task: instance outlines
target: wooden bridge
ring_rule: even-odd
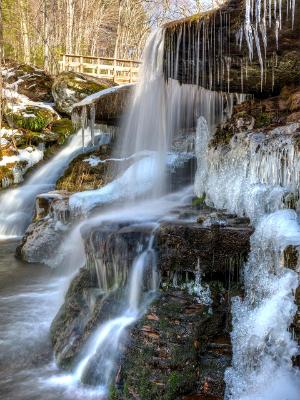
[[[138,78],[138,71],[141,61],[123,59],[100,57],[86,56],[71,54],[61,54],[60,71],[70,71],[79,72],[94,76],[101,78],[109,79],[119,84],[137,82]]]

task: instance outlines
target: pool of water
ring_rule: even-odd
[[[17,242],[0,242],[0,389],[0,400],[43,400],[100,398],[99,392],[61,384],[62,373],[56,368],[52,353],[49,333],[51,322],[63,301],[63,297],[69,281],[70,277],[64,275],[61,271],[37,264],[27,264],[16,259],[14,255]]]

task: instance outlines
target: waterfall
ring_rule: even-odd
[[[115,201],[129,202],[141,197],[158,197],[163,194],[167,193],[169,186],[166,174],[169,156],[174,141],[180,133],[196,129],[197,119],[202,115],[208,122],[210,132],[214,132],[216,126],[231,115],[233,104],[240,101],[243,97],[235,94],[213,92],[196,85],[182,84],[173,79],[165,79],[163,67],[165,40],[165,29],[159,29],[151,34],[146,44],[138,83],[121,126],[115,156],[136,161],[123,172],[121,163],[117,172],[118,178],[108,185],[98,190],[77,193],[70,198],[70,205],[75,213],[88,214],[93,208]]]
[[[295,290],[299,283],[298,273],[284,266],[284,251],[289,246],[299,247],[300,243],[300,227],[296,212],[285,208],[291,203],[297,202],[299,195],[299,158],[292,135],[298,128],[292,123],[286,131],[279,127],[265,134],[261,133],[241,133],[234,135],[226,149],[222,146],[218,149],[210,148],[206,120],[198,119],[197,142],[198,168],[195,181],[195,190],[198,195],[205,193],[207,204],[241,215],[247,215],[256,228],[252,238],[249,259],[244,269],[245,299],[235,298],[232,305],[233,323],[232,339],[233,353],[232,367],[226,373],[225,379],[227,384],[226,399],[231,400],[295,400],[299,398],[300,382],[300,373],[292,365],[292,357],[298,354],[298,347],[289,329],[296,311],[294,300]]]
[[[124,339],[124,333],[128,327],[136,321],[138,317],[142,315],[146,308],[157,287],[156,269],[155,262],[155,253],[153,249],[153,243],[154,235],[152,234],[149,239],[149,243],[146,249],[134,260],[129,278],[128,286],[121,301],[122,306],[119,315],[101,324],[91,336],[82,351],[83,357],[79,362],[74,372],[74,379],[78,381],[83,380],[88,371],[89,373],[89,380],[91,380],[91,375],[95,376],[97,384],[106,388],[109,386],[115,366],[115,363],[119,353],[121,344]],[[94,357],[98,360],[90,365]],[[145,278],[148,271],[147,280]]]
[[[232,305],[233,323],[232,341],[233,351],[232,368],[226,371],[225,379],[227,384],[226,398],[233,400],[295,400],[299,399],[300,387],[300,374],[298,368],[293,368],[292,358],[298,354],[298,345],[289,329],[297,309],[294,300],[294,294],[299,282],[298,273],[284,267],[282,253],[288,245],[300,246],[300,229],[296,213],[291,210],[280,210],[266,215],[261,219],[251,240],[251,252],[244,271],[244,280],[246,295],[244,299],[235,298]]]
[[[81,133],[77,132],[71,139],[67,145],[54,157],[37,170],[22,186],[14,189],[9,189],[0,195],[0,239],[6,239],[12,237],[19,237],[23,235],[27,227],[30,223],[32,219],[34,207],[35,197],[39,194],[53,189],[57,180],[75,157],[83,151],[90,151],[91,147],[82,148],[82,140]],[[109,137],[104,133],[98,131],[100,141],[108,142]],[[86,128],[85,133],[87,143],[89,142],[90,132]]]

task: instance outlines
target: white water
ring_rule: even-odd
[[[92,150],[88,147],[82,150],[82,141],[81,132],[77,132],[71,139],[69,143],[54,157],[40,168],[21,186],[15,189],[8,189],[0,195],[0,239],[5,239],[14,237],[18,237],[24,234],[25,230],[32,220],[35,198],[38,194],[52,190],[57,180],[62,174],[72,160],[83,151]],[[90,134],[88,128],[85,132],[86,142],[89,142]],[[108,140],[103,134],[104,140]],[[101,135],[102,131],[97,133]]]
[[[123,301],[125,306],[117,317],[105,322],[95,331],[82,351],[83,357],[79,363],[73,375],[78,382],[83,378],[89,363],[92,358],[97,354],[97,365],[101,364],[101,379],[99,383],[106,389],[109,385],[115,365],[115,360],[120,352],[120,345],[127,327],[134,323],[145,311],[148,303],[149,305],[149,294],[154,294],[157,287],[156,270],[154,263],[155,259],[155,255],[152,248],[153,240],[153,236],[150,236],[148,248],[137,257],[133,263],[128,285],[128,289]],[[152,275],[145,294],[144,281],[145,273],[148,266]]]
[[[96,205],[106,204],[110,201],[121,200],[125,202],[125,208],[120,207],[105,211],[87,220],[76,228],[59,251],[59,257],[51,262],[56,265],[63,264],[73,265],[74,270],[78,268],[77,258],[81,260],[80,266],[85,265],[87,256],[83,246],[80,231],[92,231],[94,227],[99,229],[105,222],[129,222],[133,224],[157,223],[175,207],[185,203],[189,190],[163,196],[167,189],[166,182],[166,168],[169,161],[168,153],[175,135],[182,129],[193,129],[199,116],[204,115],[209,122],[211,131],[231,113],[234,96],[218,94],[190,85],[179,85],[178,81],[170,80],[165,83],[163,71],[164,30],[159,30],[151,36],[145,48],[144,61],[140,77],[140,82],[137,86],[129,113],[121,130],[118,154],[121,158],[133,157],[137,159],[132,165],[115,180],[101,189],[73,195],[70,200],[70,204],[73,209],[90,210]],[[148,248],[138,255],[132,266],[129,278],[123,270],[126,264],[118,257],[114,257],[113,275],[117,283],[128,287],[123,298],[120,314],[108,321],[103,321],[90,338],[82,350],[81,356],[72,375],[58,377],[56,382],[65,385],[76,385],[88,375],[95,359],[100,361],[101,370],[97,379],[100,393],[104,393],[112,378],[116,361],[125,332],[143,313],[148,300],[147,292],[155,290],[155,264],[152,259],[152,277],[151,281],[152,287],[144,289],[144,271],[149,263],[149,257],[154,260],[151,239]],[[100,289],[112,291],[108,276],[113,272],[105,272],[108,266],[100,260],[91,257],[98,274]],[[73,247],[82,249],[82,256],[73,256]],[[144,192],[148,200],[141,201],[137,198]],[[60,257],[65,254],[67,255],[65,261]],[[115,291],[117,286],[113,284],[112,287]],[[128,203],[128,199],[136,201]]]
[[[289,245],[300,246],[300,227],[297,214],[294,210],[285,209],[284,197],[290,193],[297,197],[299,193],[299,156],[290,133],[296,132],[297,126],[292,124],[287,128],[277,128],[266,135],[241,133],[231,138],[230,149],[209,149],[208,145],[210,136],[205,120],[200,119],[198,123],[196,147],[198,158],[198,168],[195,181],[195,191],[199,196],[205,193],[207,203],[221,209],[226,209],[239,215],[248,215],[256,228],[251,240],[251,251],[244,273],[245,299],[236,298],[232,304],[233,324],[232,340],[233,352],[232,368],[226,371],[226,400],[298,400],[300,391],[300,375],[298,370],[292,366],[292,357],[298,354],[299,349],[289,329],[297,309],[294,303],[294,294],[299,282],[299,273],[284,267],[283,252]]]
[[[120,353],[120,347],[126,338],[126,330],[142,316],[154,295],[158,284],[158,276],[156,270],[156,260],[153,245],[154,237],[152,233],[148,240],[148,244],[145,249],[140,248],[140,252],[129,269],[129,276],[126,270],[126,260],[116,256],[114,259],[113,278],[115,282],[112,286],[108,285],[109,278],[112,274],[111,266],[94,260],[95,268],[102,268],[98,273],[99,288],[108,294],[118,289],[123,289],[120,311],[116,317],[103,321],[90,337],[81,352],[75,368],[71,375],[59,375],[51,377],[45,384],[58,385],[72,389],[76,391],[82,388],[81,382],[92,367],[95,374],[94,357],[99,367],[97,374],[97,395],[105,395],[114,373],[116,361]],[[138,201],[131,205],[112,209],[90,218],[80,224],[74,229],[58,251],[56,257],[48,262],[52,267],[63,265],[68,269],[76,271],[87,263],[87,257],[81,235],[82,231],[93,231],[93,229],[100,229],[103,224],[126,223],[135,227],[139,225],[149,227],[154,230],[164,218],[171,219],[177,216],[171,211],[191,201],[192,191],[190,187],[179,192],[171,194],[152,200]],[[76,249],[73,247],[76,242]]]

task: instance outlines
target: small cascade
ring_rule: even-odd
[[[114,284],[108,287],[107,280],[103,279],[103,274],[105,269],[103,263],[101,266],[101,277],[98,276],[99,289],[104,293],[105,299],[109,296],[120,297],[118,301],[119,306],[115,316],[101,323],[88,340],[82,350],[71,380],[80,381],[102,387],[104,391],[108,388],[115,370],[116,362],[120,354],[122,344],[126,338],[125,332],[127,328],[137,320],[146,310],[147,306],[153,297],[158,283],[156,268],[156,259],[153,247],[154,234],[152,233],[148,238],[146,247],[142,241],[137,247],[138,254],[134,259],[128,270],[128,279],[124,281],[123,264],[124,256],[123,252],[119,250],[119,254],[123,256],[118,261],[119,265],[115,265],[115,270],[121,272],[114,275]],[[105,257],[105,250],[100,256]],[[99,272],[99,263],[96,268]],[[116,262],[116,258],[114,258],[114,265]]]
[[[232,305],[233,323],[232,341],[233,351],[232,369],[227,370],[225,378],[227,385],[226,399],[235,400],[283,400],[298,400],[300,391],[300,371],[292,366],[292,358],[298,354],[298,347],[289,328],[292,322],[297,309],[294,300],[295,291],[299,284],[299,274],[285,267],[283,253],[287,246],[300,246],[300,226],[298,222],[296,213],[292,210],[279,210],[262,217],[251,240],[251,253],[244,270],[244,280],[246,295],[244,299],[235,298]]]
[[[0,203],[1,207],[0,214],[0,238],[18,237],[22,235],[30,223],[32,219],[35,198],[38,194],[52,190],[57,180],[62,174],[72,160],[82,152],[91,150],[91,147],[82,148],[82,137],[80,132],[77,132],[71,139],[68,145],[64,148],[54,157],[40,168],[21,186],[15,189],[9,189],[0,195]],[[99,143],[107,143],[110,139],[110,135],[100,131],[98,134]],[[90,141],[90,131],[86,128],[85,135],[87,145]]]
[[[295,291],[299,284],[298,273],[286,267],[285,250],[290,246],[298,248],[300,244],[300,227],[296,211],[287,208],[291,204],[296,208],[299,197],[299,156],[295,139],[296,126],[290,125],[288,132],[279,127],[267,133],[240,133],[232,137],[229,146],[215,149],[209,146],[210,138],[206,121],[200,118],[198,122],[196,151],[198,156],[198,167],[195,183],[195,191],[200,196],[205,193],[207,204],[244,216],[248,216],[256,229],[251,240],[251,250],[249,258],[244,270],[245,299],[236,298],[232,304],[233,324],[232,338],[233,354],[232,368],[227,370],[225,379],[227,384],[226,400],[258,400],[281,399],[294,400],[299,398],[300,382],[300,373],[292,366],[292,358],[298,354],[298,347],[289,329],[296,312],[294,301]]]

